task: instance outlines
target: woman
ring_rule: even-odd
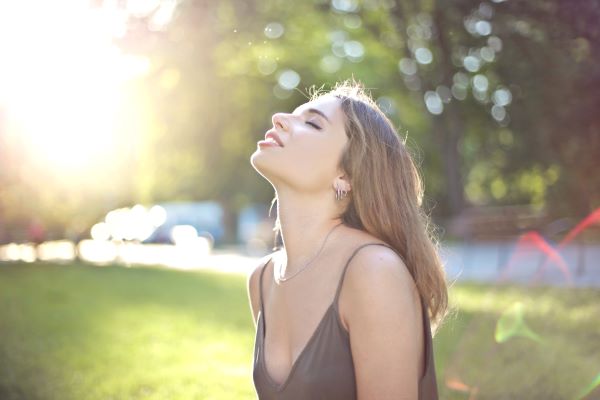
[[[248,294],[256,328],[253,379],[259,399],[362,399],[438,399],[430,326],[437,328],[447,310],[447,288],[442,264],[430,233],[428,220],[421,207],[423,193],[420,177],[409,153],[390,122],[358,82],[344,81],[326,93],[314,93],[309,101],[290,114],[278,113],[272,116],[273,126],[251,157],[251,165],[275,188],[278,214],[276,227],[284,246],[261,259],[248,278]]]

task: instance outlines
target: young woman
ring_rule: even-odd
[[[259,400],[324,399],[331,400],[438,399],[432,343],[432,337],[447,311],[447,289],[444,272],[427,216],[421,208],[423,192],[421,179],[409,152],[398,136],[393,125],[359,83],[346,81],[337,84],[330,92],[313,94],[310,101],[296,108],[293,113],[276,113],[272,118],[273,125],[251,157],[251,164],[275,189],[277,204],[276,232],[280,234],[282,247],[263,258],[248,276],[248,295],[256,329],[253,380]]]

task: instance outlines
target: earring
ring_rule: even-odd
[[[347,193],[347,191],[342,189],[338,186],[336,186],[336,200],[340,200],[346,197]]]

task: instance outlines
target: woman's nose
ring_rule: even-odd
[[[285,115],[284,113],[275,113],[272,117],[272,121],[273,125],[275,128],[279,127],[280,129],[287,130],[287,124],[286,120]]]

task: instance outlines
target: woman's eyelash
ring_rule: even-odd
[[[319,130],[322,128],[320,127],[314,123],[309,121],[305,122],[310,125]]]

